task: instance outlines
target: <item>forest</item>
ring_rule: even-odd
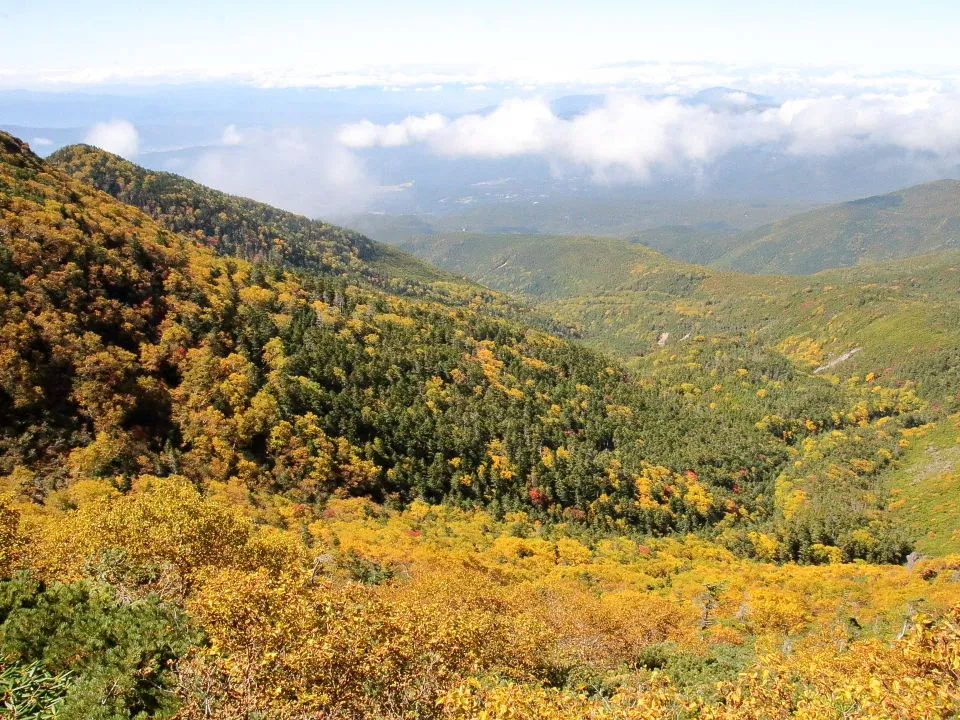
[[[960,343],[954,323],[960,297],[953,254],[804,278],[750,277],[687,266],[644,250],[645,272],[562,285],[488,288],[347,230],[213,190],[174,175],[149,171],[90,146],[67,146],[44,162],[17,138],[0,133],[0,707],[12,718],[484,718],[950,718],[960,705],[960,537],[950,519],[960,499]],[[830,365],[852,347],[867,349]]]

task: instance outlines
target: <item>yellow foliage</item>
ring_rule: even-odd
[[[121,561],[128,575],[132,568],[137,575],[136,582],[143,582],[156,591],[178,597],[188,592],[198,573],[213,567],[269,566],[274,570],[299,567],[299,546],[259,540],[255,527],[238,512],[215,500],[202,497],[185,478],[142,476],[136,480],[134,493],[120,496],[104,493],[86,493],[75,510],[69,511],[64,521],[50,522],[43,537],[35,544],[33,561],[40,574],[53,578],[69,580],[80,576],[91,561],[102,565],[105,573],[117,571],[116,564]]]
[[[748,534],[748,538],[753,546],[755,555],[761,560],[770,562],[776,558],[778,547],[777,541],[766,534],[754,531],[752,531]]]
[[[12,499],[8,496],[0,496],[0,578],[9,576],[15,568],[19,565],[25,544],[25,539],[20,530],[20,514],[13,506]]]

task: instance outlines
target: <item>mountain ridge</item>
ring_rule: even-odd
[[[354,272],[375,283],[396,279],[424,278],[428,281],[456,282],[464,280],[442,272],[390,246],[379,243],[353,230],[277,208],[255,200],[215,190],[177,174],[146,169],[119,156],[89,145],[79,144],[62,147],[45,159],[52,165],[145,212],[158,220],[171,219],[170,229],[192,235],[226,255],[233,255],[251,261],[263,261],[324,272]],[[189,205],[190,213],[176,213],[179,204]],[[394,270],[393,275],[379,266],[381,262]]]
[[[872,196],[808,211],[741,234],[735,246],[724,255],[710,264],[722,269],[769,273],[810,274],[834,267],[854,266],[899,259],[960,247],[960,181],[944,179],[905,188],[882,195]]]

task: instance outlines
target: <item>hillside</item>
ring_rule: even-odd
[[[705,265],[713,262],[739,246],[742,237],[739,232],[728,229],[715,229],[676,225],[670,225],[627,234],[625,237],[632,242],[644,245],[669,257],[691,263]]]
[[[108,152],[86,145],[72,145],[61,148],[46,159],[49,164],[138,208],[169,229],[210,247],[220,254],[258,262],[338,276],[394,292],[422,295],[426,292],[449,301],[468,301],[485,292],[480,286],[440,270],[396,248],[376,242],[354,231],[285,211],[249,199],[234,196],[208,188],[179,175],[149,170]],[[494,299],[486,293],[488,303]]]
[[[833,270],[802,278],[736,274],[681,263],[614,239],[529,236],[490,236],[457,234],[418,239],[410,250],[504,290],[526,293],[526,298],[580,328],[589,343],[635,357],[632,365],[664,388],[678,389],[718,404],[729,389],[759,376],[767,381],[747,384],[754,391],[802,406],[811,403],[801,392],[800,368],[837,383],[908,387],[941,410],[960,411],[960,331],[954,319],[960,315],[960,252],[947,252],[874,266]],[[952,508],[959,501],[955,422],[943,419],[909,443],[901,465],[877,471],[877,484],[895,496],[892,505],[922,551],[941,553],[955,549],[958,526]],[[792,472],[785,472],[778,481],[785,487],[798,487]],[[819,484],[810,473],[799,483],[806,493]],[[745,412],[755,401],[738,398],[738,412]],[[780,426],[786,433],[796,432],[789,423]],[[789,366],[796,368],[788,377],[780,374]],[[816,456],[819,445],[809,446]]]
[[[789,443],[759,423],[773,409],[786,418],[808,410],[774,397],[745,411],[738,402],[711,405],[681,389],[641,383],[615,362],[581,347],[487,313],[482,297],[471,307],[440,304],[429,295],[417,301],[348,282],[350,275],[293,271],[224,258],[43,164],[13,139],[7,139],[5,186],[8,222],[17,244],[8,244],[6,328],[17,331],[5,364],[4,469],[30,467],[38,496],[82,476],[130,475],[164,468],[198,482],[243,477],[246,484],[316,503],[338,491],[404,504],[416,498],[527,511],[555,521],[573,515],[601,527],[620,522],[643,533],[716,528],[732,501],[748,516],[793,535],[806,525],[784,525],[771,503],[771,488],[790,457]],[[853,496],[833,527],[804,531],[832,546],[865,523],[887,537],[869,553],[898,556],[906,546],[884,523],[882,505],[853,511]],[[803,387],[822,407],[844,412],[860,401],[861,389],[833,390],[826,381],[808,380]],[[879,415],[899,417],[913,401],[891,402],[892,395],[869,399]],[[161,215],[172,229],[194,215],[189,206],[177,205]],[[658,489],[667,477],[678,487],[703,487],[682,499]],[[628,479],[653,472],[668,473],[644,490]],[[812,538],[783,551],[807,558]],[[764,359],[757,359],[757,384],[765,381]],[[263,227],[247,224],[252,237],[268,236]],[[866,551],[850,544],[852,555]]]
[[[807,354],[799,360],[812,369],[856,347],[863,348],[841,369],[853,373],[882,369],[902,379],[916,381],[938,398],[949,398],[951,389],[960,385],[953,373],[960,364],[960,331],[952,320],[960,310],[960,288],[956,282],[960,252],[953,251],[878,265],[828,271],[809,277],[754,275],[729,272],[673,260],[642,246],[611,238],[529,235],[452,234],[416,237],[404,246],[428,260],[506,292],[514,292],[580,330],[585,339],[595,345],[629,356],[642,357],[689,342],[695,335],[747,337],[778,351],[803,346]]]
[[[615,289],[629,280],[631,266],[644,260],[663,259],[653,251],[615,239],[590,236],[546,236],[538,234],[489,234],[457,232],[441,234],[413,236],[401,243],[401,247],[432,263],[501,291],[526,295],[538,298],[557,298],[591,292]]]
[[[576,199],[562,205],[545,201],[532,206],[512,203],[471,208],[446,215],[429,217],[368,215],[352,219],[356,225],[380,240],[403,247],[414,247],[432,235],[452,239],[456,233],[464,233],[463,242],[478,236],[517,235],[520,245],[537,235],[541,245],[562,245],[561,237],[590,236],[618,237],[637,243],[680,261],[753,274],[809,275],[825,269],[872,264],[960,248],[960,181],[941,180],[882,195],[798,212],[801,208],[659,201],[637,198],[631,203],[595,207],[588,199]]]
[[[722,466],[742,466],[752,450],[745,442],[734,454],[705,436],[703,447],[677,450],[658,436],[677,402],[636,386],[609,360],[580,347],[486,313],[481,297],[475,309],[389,295],[349,282],[349,275],[302,274],[215,256],[208,248],[164,229],[138,211],[54,171],[7,136],[4,157],[5,286],[4,327],[10,336],[5,362],[3,467],[36,466],[38,493],[61,486],[76,475],[110,476],[166,467],[199,481],[242,475],[253,485],[283,490],[312,503],[339,488],[384,499],[448,499],[534,509],[560,517],[569,507],[585,514],[604,490],[610,462],[637,472],[649,461],[681,467],[696,465],[698,456],[729,457],[709,476],[718,481]],[[702,524],[711,517],[691,510],[665,521]],[[562,447],[570,463],[543,465],[544,452]],[[638,408],[629,421],[606,408],[620,405]],[[172,227],[180,224],[179,211],[162,215]],[[254,238],[267,236],[262,227],[246,225]],[[775,469],[756,466],[758,483]],[[647,437],[644,455],[635,450],[642,435]]]
[[[754,273],[810,274],[828,268],[868,264],[960,248],[960,181],[943,180],[911,187],[892,193],[825,207],[776,221],[771,224],[740,234],[735,247],[713,262],[716,267]]]
[[[176,234],[179,256],[170,269],[153,256],[138,260],[158,226],[43,165],[11,139],[16,159],[45,182],[17,181],[10,191],[16,198],[81,197],[80,219],[68,221],[91,238],[75,237],[74,254],[107,242],[103,222],[83,219],[87,207],[98,216],[124,208],[114,243],[127,236],[135,266],[109,270],[108,277],[139,277],[176,270],[185,280],[153,280],[152,291],[125,289],[117,296],[132,299],[124,325],[102,327],[82,303],[50,326],[68,339],[47,338],[39,328],[18,340],[19,353],[10,365],[37,389],[28,401],[22,383],[10,385],[11,411],[5,448],[8,468],[39,461],[47,486],[56,487],[78,471],[64,457],[97,457],[97,473],[140,472],[161,462],[198,480],[214,471],[226,479],[243,467],[253,482],[317,501],[344,482],[356,493],[403,503],[416,497],[524,509],[557,519],[573,513],[602,526],[617,520],[645,532],[718,528],[728,501],[787,539],[783,556],[808,559],[812,544],[843,545],[858,526],[871,525],[886,538],[871,550],[850,543],[850,557],[866,552],[885,557],[905,552],[898,534],[886,525],[882,501],[862,506],[859,491],[840,483],[830,526],[823,525],[819,504],[788,523],[772,501],[773,484],[789,462],[798,430],[782,433],[780,423],[816,435],[826,424],[812,415],[856,414],[855,406],[909,424],[924,405],[891,382],[887,392],[865,397],[862,386],[835,388],[826,380],[795,371],[779,346],[756,346],[722,333],[754,323],[761,311],[781,328],[783,312],[774,294],[790,282],[770,279],[768,288],[748,293],[724,275],[710,274],[626,242],[617,246],[632,263],[614,277],[604,271],[614,241],[568,241],[572,256],[550,255],[562,267],[579,267],[578,284],[560,287],[550,309],[582,325],[589,338],[604,337],[583,292],[603,282],[605,320],[616,320],[617,298],[635,310],[617,331],[632,335],[633,323],[685,320],[714,345],[714,358],[679,380],[664,368],[636,379],[608,358],[502,319],[478,297],[470,305],[440,303],[431,293],[409,300],[349,279],[365,273],[327,267],[289,272],[263,265],[231,265]],[[334,470],[323,483],[290,473],[268,430],[281,420],[293,433],[308,432],[305,417],[334,445],[343,478]],[[641,476],[654,466],[676,474],[691,470],[709,492],[710,502],[637,499],[638,488],[616,478]],[[216,442],[192,418],[209,400],[193,405],[182,382],[196,377],[203,397],[220,397],[204,383],[243,379],[242,390],[214,403],[212,423],[225,435]],[[39,364],[22,359],[33,345],[71,347],[85,337],[76,357],[64,352]],[[174,202],[160,216],[171,231],[197,216],[192,205]],[[252,237],[270,237],[270,230],[244,214],[242,224],[225,213],[224,226],[243,226]],[[712,398],[690,388],[714,386],[729,374],[739,389]],[[61,311],[54,295],[42,311],[52,318]],[[86,368],[89,353],[112,369]],[[789,385],[788,392],[769,393],[770,382]],[[550,273],[536,282],[541,290],[554,282]],[[56,276],[48,280],[69,286],[77,280]],[[226,419],[253,412],[248,423]],[[190,188],[201,197],[215,194],[205,188]],[[158,287],[175,288],[160,299]],[[159,207],[146,193],[140,202]],[[697,303],[711,311],[698,317]],[[59,215],[72,219],[66,203]],[[42,232],[62,235],[56,225]],[[702,342],[689,352],[707,352]]]

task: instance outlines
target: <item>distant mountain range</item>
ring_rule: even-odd
[[[613,235],[648,247],[675,259],[737,272],[797,275],[811,274],[827,269],[869,264],[960,248],[960,181],[942,179],[893,192],[790,214],[790,206],[656,201],[638,198],[631,206],[624,197],[609,201],[583,198],[566,203],[552,201],[534,206],[479,207],[443,217],[371,215],[354,218],[350,223],[377,239],[403,246],[422,244],[422,237],[437,233],[452,238],[453,232],[540,235],[538,245],[567,250],[567,244],[557,241],[559,235]],[[531,238],[513,239],[523,247]],[[509,244],[508,236],[496,241],[496,245]]]
[[[829,206],[784,219],[742,234],[734,241],[732,249],[712,263],[718,267],[749,272],[808,274],[824,269],[885,261],[960,247],[960,181],[943,180],[915,186],[892,193]]]
[[[954,321],[960,311],[960,250],[951,250],[874,265],[831,269],[812,276],[747,274],[683,262],[624,239],[589,236],[551,236],[531,234],[478,234],[453,233],[413,236],[402,247],[441,267],[472,278],[492,288],[517,294],[578,330],[585,339],[608,350],[632,357],[645,357],[663,347],[683,346],[690,337],[748,333],[764,344],[778,347],[792,336],[811,337],[819,349],[814,365],[857,347],[865,348],[846,363],[849,368],[885,366],[907,378],[928,374],[930,387],[945,388],[955,382],[960,362],[960,329]],[[918,363],[942,368],[918,370]]]

